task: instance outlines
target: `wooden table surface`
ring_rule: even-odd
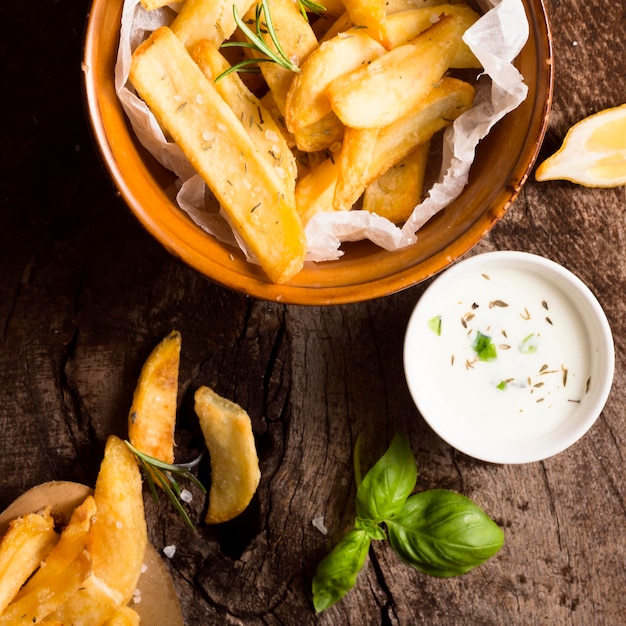
[[[571,269],[591,287],[606,311],[616,340],[616,373],[610,399],[592,430],[569,450],[542,462],[509,466],[482,463],[453,450],[429,429],[410,400],[402,371],[402,337],[410,313],[425,284],[373,302],[324,308],[288,306],[258,301],[211,284],[169,254],[143,230],[115,192],[100,163],[85,120],[81,89],[81,43],[88,4],[76,0],[16,0],[2,3],[1,71],[3,100],[0,237],[0,510],[32,485],[59,478],[93,485],[107,435],[125,436],[127,414],[140,367],[154,345],[173,328],[182,332],[179,430],[181,455],[193,444],[192,394],[199,385],[208,384],[246,408],[252,419],[263,477],[250,508],[233,523],[213,528],[200,524],[195,534],[186,528],[164,500],[157,504],[145,493],[150,538],[157,550],[174,544],[178,551],[168,563],[188,626],[216,624],[590,625],[620,625],[626,618],[626,460],[626,188],[594,190],[563,182],[528,183],[508,213],[472,252],[515,248],[544,255]],[[353,591],[339,605],[316,617],[309,598],[310,582],[317,563],[348,526],[355,512],[351,452],[358,434],[367,446],[388,436],[394,427],[408,434],[420,468],[418,490],[442,486],[462,492],[480,505],[504,528],[507,543],[497,556],[464,577],[433,579],[404,566],[383,542],[375,545]],[[626,102],[624,3],[548,0],[557,68],[552,116],[540,159],[557,149],[568,127],[588,114]],[[191,514],[201,519],[203,501],[195,498]],[[311,521],[320,516],[329,532],[325,536]]]

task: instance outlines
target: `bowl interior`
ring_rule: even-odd
[[[366,241],[343,245],[345,253],[338,261],[305,264],[305,268],[287,284],[277,285],[270,283],[259,267],[247,262],[239,250],[224,245],[197,227],[170,199],[174,176],[162,168],[137,142],[115,92],[114,78],[122,0],[94,0],[87,24],[84,55],[84,84],[87,107],[95,138],[104,162],[114,183],[130,208],[144,226],[164,247],[210,279],[232,289],[260,298],[288,303],[319,305],[361,301],[393,293],[431,277],[473,247],[505,213],[521,189],[537,156],[547,125],[552,96],[553,79],[551,39],[547,17],[541,0],[523,0],[530,27],[530,37],[515,63],[529,88],[528,97],[517,109],[505,116],[479,145],[467,187],[458,199],[419,230],[417,244],[395,252],[388,252]]]
[[[503,463],[519,463],[541,460],[563,451],[586,433],[600,414],[610,393],[614,369],[614,349],[612,336],[606,316],[592,292],[572,273],[548,259],[527,253],[506,251],[476,255],[446,270],[429,286],[415,307],[406,332],[404,362],[408,386],[420,413],[436,433],[458,450],[484,461]],[[499,354],[491,363],[481,362],[473,351],[465,347],[477,328],[493,338]],[[443,316],[438,335],[428,324],[438,312],[452,312],[456,314]],[[485,311],[488,299],[490,310],[497,301],[511,313]],[[506,331],[501,333],[499,323],[503,318]],[[522,337],[529,341],[523,349],[519,342]],[[495,387],[498,380],[509,383]],[[484,292],[480,283],[489,283]]]

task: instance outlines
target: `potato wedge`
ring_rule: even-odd
[[[297,129],[293,135],[297,148],[305,152],[313,153],[328,149],[332,150],[334,145],[340,143],[343,137],[345,127],[332,110],[331,112],[313,124]]]
[[[305,19],[300,11],[298,3],[291,0],[268,0],[272,22],[281,46],[287,57],[299,66],[318,47],[318,42],[310,23]],[[287,95],[295,73],[275,63],[261,63],[259,66],[265,80],[282,115],[285,116]],[[245,15],[244,21],[248,23],[254,23],[255,17],[255,5]],[[263,29],[262,33],[265,41],[272,50],[276,49],[268,33]],[[253,56],[257,56],[254,52]]]
[[[54,521],[48,509],[39,513],[28,514],[18,518],[11,522],[0,544],[0,615],[4,611],[26,581],[51,551],[58,540],[58,536],[54,529]]]
[[[387,28],[388,38],[393,48],[413,40],[428,28],[443,15],[456,15],[461,21],[461,29],[463,33],[479,19],[480,15],[466,4],[443,4],[434,6],[416,8],[389,15],[387,19]],[[465,68],[480,69],[482,66],[466,43],[461,39],[456,52],[450,63],[450,67],[454,69],[461,69]]]
[[[208,387],[202,386],[195,393],[195,408],[210,456],[211,470],[211,483],[209,493],[209,503],[205,521],[209,524],[216,524],[231,520],[238,515],[247,507],[255,493],[260,479],[260,473],[257,454],[249,416],[240,406],[220,396]]]
[[[91,559],[86,551],[88,534],[96,514],[96,504],[93,496],[89,496],[74,511],[67,525],[63,528],[59,540],[44,562],[43,566],[39,568],[22,588],[3,616],[10,616],[16,618],[22,615],[27,615],[32,619],[40,620],[54,611],[76,591],[91,571]]]
[[[217,48],[233,34],[236,28],[233,12],[233,6],[237,9],[240,16],[245,14],[252,6],[256,4],[256,0],[186,0],[176,18],[171,23],[170,27],[183,43],[187,49],[191,50],[201,39],[209,39]]]
[[[151,11],[156,9],[161,8],[169,4],[171,0],[140,0],[140,4],[142,5],[145,10]]]
[[[144,512],[141,477],[139,468],[133,455],[123,441],[114,436],[109,436],[95,486],[94,497],[97,508],[97,515],[88,537],[88,548],[93,560],[93,570],[95,575],[111,588],[119,592],[124,600],[124,604],[130,600],[137,585],[147,545],[147,530]]]
[[[333,110],[345,125],[352,128],[378,128],[392,124],[416,106],[428,93],[434,84],[438,82],[449,67],[458,47],[462,33],[462,22],[457,16],[444,16],[436,23],[410,42],[391,50],[368,65],[331,82],[327,91]]]
[[[317,213],[335,210],[333,204],[334,192],[339,170],[339,164],[336,159],[329,157],[320,163],[298,181],[296,188],[296,202],[302,222],[306,225],[310,218]]]
[[[354,205],[369,184],[411,152],[416,146],[428,140],[437,132],[449,124],[472,105],[475,91],[472,85],[463,81],[446,76],[431,91],[425,99],[406,115],[395,123],[381,129],[346,129],[340,158],[340,170],[335,190],[334,205],[336,209],[349,209]]]
[[[355,25],[363,27],[367,29],[368,34],[386,48],[390,47],[389,46],[386,29],[386,0],[343,0],[343,3],[352,21]]]
[[[143,505],[142,485],[140,471],[133,454],[122,440],[114,436],[108,437],[93,496],[98,510],[87,538],[87,548],[92,560],[92,572],[85,580],[79,593],[75,594],[52,614],[52,618],[57,619],[67,624],[90,626],[102,624],[131,599],[140,575],[147,544],[147,530]]]
[[[18,620],[27,619],[32,624],[39,622],[54,611],[63,603],[72,597],[80,593],[86,579],[91,571],[91,559],[87,550],[83,549],[78,554],[53,576],[47,574],[45,564],[36,572],[42,574],[34,585],[31,585],[29,593],[21,594],[10,604],[0,618],[0,624],[13,626]]]
[[[368,34],[366,30],[353,28],[324,42],[313,52],[308,57],[301,66],[301,73],[294,76],[286,101],[286,124],[289,131],[293,133],[318,121],[331,112],[331,104],[325,92],[332,81],[353,71],[367,64],[385,53],[385,48]]]
[[[397,224],[401,224],[406,221],[422,198],[426,168],[430,151],[430,141],[426,141],[418,146],[399,162],[391,167],[366,187],[363,199],[363,209],[385,218]]]
[[[174,33],[166,27],[160,27],[134,52],[129,79],[161,124],[181,148],[190,162],[205,181],[227,214],[230,224],[273,282],[282,284],[303,268],[305,249],[304,231],[295,207],[295,198],[289,192],[279,174],[261,155],[240,121],[217,92],[211,81],[205,77]]]
[[[216,90],[242,122],[250,137],[259,148],[260,153],[265,156],[273,167],[284,171],[285,184],[292,193],[295,188],[295,181],[297,174],[295,158],[283,133],[283,129],[275,120],[272,114],[246,85],[237,72],[232,72],[214,83]],[[209,80],[213,80],[231,67],[228,61],[209,40],[201,40],[192,51],[192,57]]]
[[[174,462],[174,439],[177,405],[178,384],[181,344],[181,334],[177,331],[172,331],[155,347],[143,365],[133,397],[128,420],[129,442],[140,451],[169,464]]]

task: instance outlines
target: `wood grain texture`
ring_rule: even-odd
[[[509,212],[474,250],[517,249],[542,254],[570,268],[590,286],[606,310],[616,343],[616,375],[610,401],[592,430],[569,450],[544,462],[515,466],[486,465],[453,450],[430,430],[412,404],[402,373],[402,341],[408,317],[425,284],[372,302],[327,308],[287,306],[257,301],[210,284],[164,250],[144,232],[115,193],[98,160],[84,119],[80,81],[81,40],[87,4],[60,0],[35,3],[17,0],[0,8],[4,31],[1,81],[9,111],[1,128],[0,304],[0,509],[33,485],[49,480],[73,480],[93,486],[107,434],[125,435],[127,413],[141,365],[157,342],[174,328],[182,333],[177,454],[189,460],[200,448],[199,429],[193,413],[193,391],[203,383],[244,406],[252,418],[262,471],[260,487],[248,511],[228,525],[189,532],[165,501],[146,500],[150,539],[157,549],[176,544],[177,552],[168,563],[188,625],[234,624],[459,625],[560,624],[581,626],[622,624],[625,613],[626,451],[626,188],[593,191],[567,183],[529,181]],[[354,495],[351,454],[357,435],[373,457],[396,427],[409,435],[420,469],[418,488],[450,487],[472,498],[505,528],[506,544],[497,557],[463,577],[446,580],[429,578],[401,564],[386,544],[374,545],[356,587],[341,603],[316,617],[308,593],[316,564],[352,522]],[[622,3],[549,0],[548,7],[553,26],[556,73],[553,112],[540,160],[556,150],[570,124],[600,109],[626,102],[624,13]],[[201,521],[206,502],[198,494],[191,505],[191,514]],[[321,518],[329,534],[323,535],[311,521]],[[207,460],[200,467],[200,476],[209,481]]]

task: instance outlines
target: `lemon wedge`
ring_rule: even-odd
[[[536,171],[535,178],[539,181],[562,179],[589,187],[614,187],[626,185],[626,104],[603,110],[584,119],[573,126],[567,133],[560,149],[541,164]]]

